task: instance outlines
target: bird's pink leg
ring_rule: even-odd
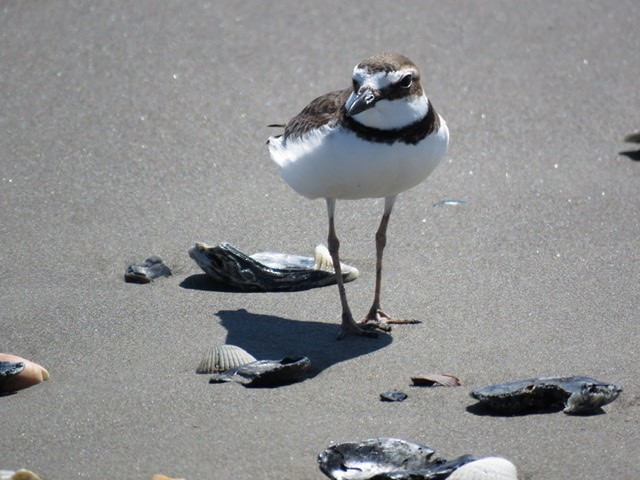
[[[354,320],[348,304],[342,274],[339,256],[339,248],[340,244],[335,232],[334,216],[335,208],[335,199],[327,199],[327,204],[329,220],[328,248],[332,259],[342,307],[342,316],[341,331],[337,339],[341,339],[349,335],[359,335],[372,337],[376,336],[375,332],[368,330],[364,327],[357,324]]]
[[[419,321],[408,319],[403,319],[393,318],[384,312],[381,308],[381,289],[382,267],[382,261],[384,249],[386,245],[386,233],[390,216],[396,198],[396,196],[385,198],[385,209],[378,229],[376,233],[376,279],[373,303],[367,315],[360,324],[367,325],[371,325],[379,329],[387,331],[391,329],[390,324],[407,324],[420,323]]]

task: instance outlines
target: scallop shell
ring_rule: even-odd
[[[256,358],[238,346],[225,344],[214,347],[209,350],[202,359],[196,371],[199,374],[209,374],[218,373],[250,363],[255,362]]]
[[[517,469],[509,460],[499,457],[485,457],[465,464],[458,468],[446,480],[517,480]]]

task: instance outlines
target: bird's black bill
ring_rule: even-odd
[[[358,92],[353,92],[345,104],[346,111],[349,116],[354,116],[374,106],[378,99],[378,96],[370,89],[366,88],[361,90]]]

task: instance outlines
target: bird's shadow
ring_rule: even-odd
[[[371,353],[387,346],[392,342],[392,336],[382,332],[375,338],[350,336],[338,341],[339,325],[319,322],[296,320],[270,315],[251,313],[244,309],[238,310],[222,310],[217,312],[221,325],[228,331],[225,343],[238,346],[246,350],[258,359],[280,359],[286,357],[307,356],[311,361],[311,367],[307,377],[314,377],[326,369],[338,363]]]

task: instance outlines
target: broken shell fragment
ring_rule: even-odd
[[[281,360],[260,360],[239,367],[233,368],[221,373],[212,375],[210,379],[210,383],[222,383],[232,381],[237,381],[244,384],[247,387],[274,387],[291,384],[302,380],[310,365],[310,360],[306,357],[290,358],[288,357]]]
[[[222,243],[216,246],[211,246],[198,242],[189,251],[189,255],[208,276],[218,285],[238,291],[257,292],[297,291],[327,286],[337,283],[330,255],[326,247],[318,246],[313,257],[273,252],[261,252],[249,256],[228,243]],[[354,280],[360,275],[356,268],[341,263],[344,283]]]
[[[434,456],[435,452],[432,448],[416,442],[393,438],[382,437],[330,446],[318,455],[319,468],[326,476],[334,480],[427,480],[444,479],[467,480],[517,480],[517,472],[512,463],[505,459],[497,457],[478,458],[471,455],[464,455],[449,461]]]
[[[428,374],[417,376],[411,377],[411,382],[412,380],[414,386],[444,386],[449,387],[460,386],[461,384],[460,380],[456,376],[449,374],[440,374],[436,373],[434,374]]]
[[[157,278],[163,277],[167,277],[172,275],[170,268],[166,265],[160,257],[156,255],[152,255],[139,264],[132,264],[127,267],[125,274],[125,282],[132,283],[147,284]]]
[[[9,354],[4,354],[0,353],[0,393],[10,393],[33,386],[49,379],[49,373],[45,368],[38,364],[18,356]]]
[[[230,369],[242,366],[256,361],[257,359],[243,349],[237,346],[224,344],[217,346],[209,350],[202,359],[196,371],[199,374],[207,374],[220,373]]]
[[[516,414],[563,411],[568,414],[587,414],[599,412],[601,407],[614,401],[623,392],[623,387],[606,382],[601,382],[590,377],[580,376],[560,377],[541,377],[487,386],[471,392],[471,396],[480,402],[479,405],[503,414]]]
[[[387,391],[380,394],[381,401],[392,402],[401,402],[407,399],[408,395],[402,391],[394,390],[390,390],[392,391]]]
[[[162,474],[155,474],[152,479],[153,480],[186,480],[184,479],[180,479],[166,476]]]

